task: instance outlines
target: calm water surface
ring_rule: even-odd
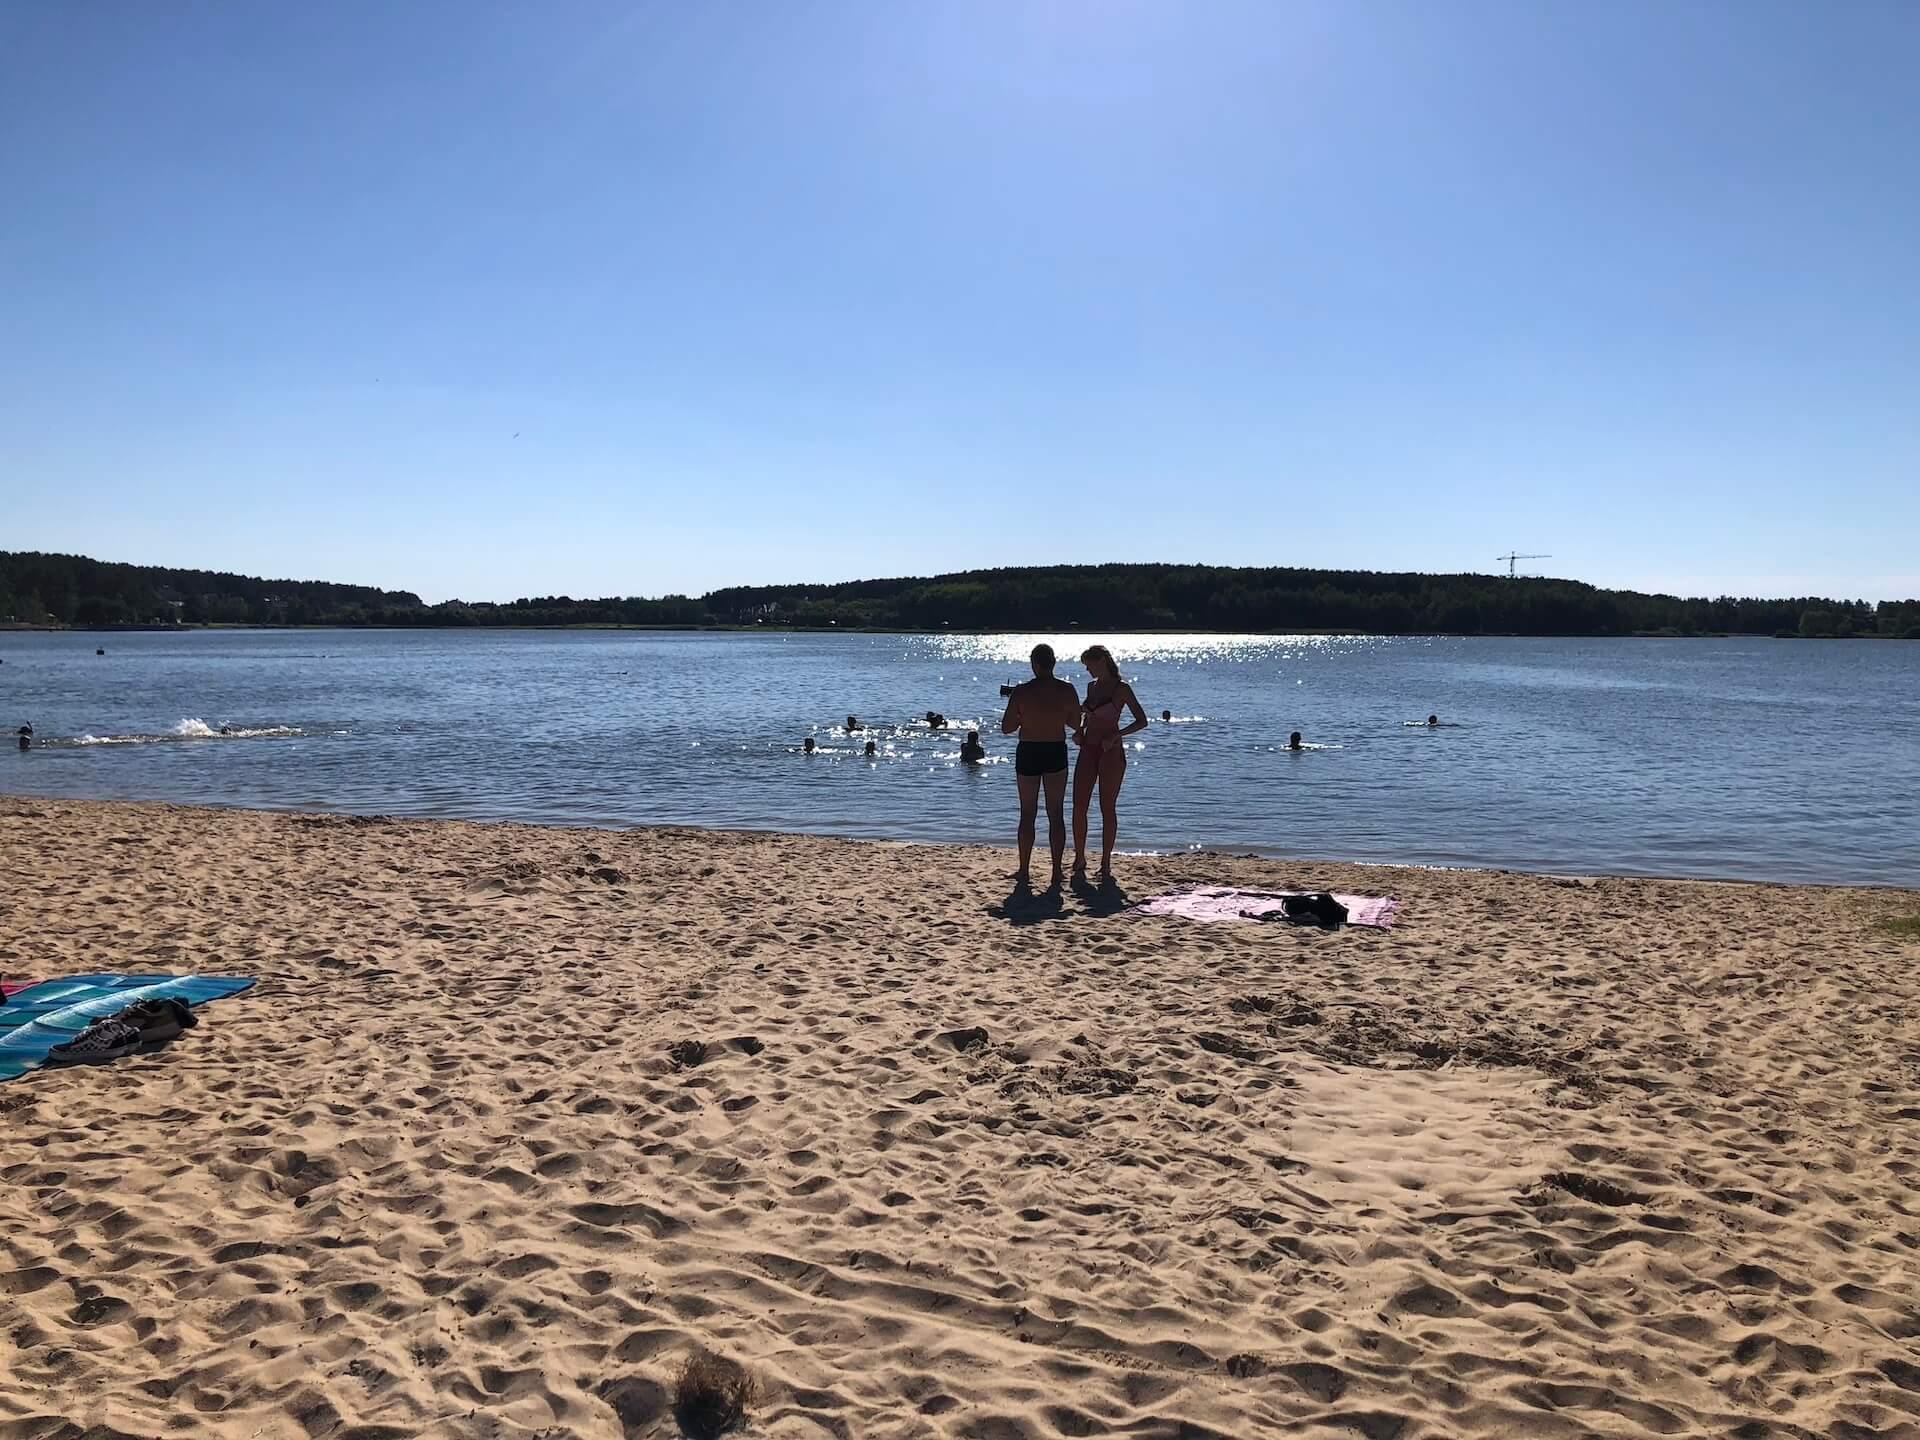
[[[997,735],[998,684],[1023,677],[1033,636],[818,636],[615,633],[294,631],[92,635],[0,633],[0,722],[34,724],[41,746],[0,752],[0,792],[561,823],[750,827],[917,840],[1011,842],[1014,801],[1009,742]],[[1234,848],[1297,856],[1537,869],[1920,885],[1920,645],[1892,642],[1670,641],[1182,636],[1105,636],[1156,722],[1134,742],[1122,805],[1122,849]],[[995,762],[976,770],[957,763],[964,726],[978,723]],[[840,728],[850,710],[874,728],[883,754],[869,763]],[[958,727],[938,734],[909,721],[934,708]],[[1291,729],[1323,748],[1287,754]],[[1438,731],[1404,725],[1433,711],[1447,723]],[[1048,637],[1066,655],[1096,637]],[[796,753],[809,734],[824,753]]]

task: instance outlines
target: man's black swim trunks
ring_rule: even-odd
[[[1068,768],[1068,747],[1065,741],[1052,742],[1024,741],[1017,743],[1015,755],[1016,774],[1023,776],[1042,776],[1062,772]]]

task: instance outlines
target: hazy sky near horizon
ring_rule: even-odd
[[[1146,560],[1452,571],[1486,569],[1503,550],[1550,552],[1533,571],[1680,592],[1920,596],[1920,5],[1907,1],[1312,0],[533,5],[452,0],[42,5],[13,0],[0,25],[0,547],[414,588],[430,599],[698,591],[724,584],[907,574],[987,565]]]

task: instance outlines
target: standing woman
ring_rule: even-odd
[[[1104,884],[1112,880],[1111,861],[1117,838],[1117,797],[1126,772],[1125,737],[1148,728],[1148,717],[1130,686],[1124,681],[1107,647],[1090,646],[1080,657],[1091,676],[1082,709],[1082,722],[1075,738],[1080,747],[1074,778],[1074,874],[1084,878],[1089,803],[1098,784],[1103,825],[1100,881]],[[1131,711],[1131,722],[1121,727],[1121,708]]]

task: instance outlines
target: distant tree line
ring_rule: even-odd
[[[334,624],[357,612],[423,609],[419,596],[410,592],[312,581],[271,580],[234,574],[102,562],[79,556],[0,551],[0,623],[101,626],[241,624],[272,625]]]
[[[1038,567],[806,586],[733,587],[696,597],[523,598],[504,603],[453,600],[427,607],[411,592],[103,563],[78,557],[0,552],[0,622],[79,625],[226,623],[355,626],[765,626],[810,629],[1102,630],[1351,631],[1364,633],[1569,635],[1706,634],[1920,637],[1920,599],[1880,603],[1819,598],[1687,598],[1599,588],[1574,581],[1493,576],[1161,565]]]
[[[1887,605],[1820,599],[1689,599],[1599,588],[1573,581],[1492,576],[1163,565],[1105,565],[972,572],[924,579],[881,580],[812,587],[748,587],[712,592],[704,601],[716,616],[808,627],[832,625],[922,629],[1181,629],[1271,632],[1300,630],[1375,633],[1570,635],[1693,634],[1901,634],[1920,623],[1920,601]]]

